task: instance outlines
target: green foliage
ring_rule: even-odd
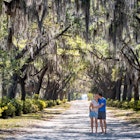
[[[134,103],[134,110],[139,111],[140,111],[140,100],[136,101]]]
[[[6,106],[2,107],[0,107],[0,116],[1,118],[2,114],[3,111],[8,109],[8,107]]]
[[[7,20],[8,22],[7,17],[6,15],[0,15],[0,30],[1,28],[0,35],[0,41],[4,39],[8,34],[7,27]],[[0,0],[0,11],[1,9],[1,1],[3,0]]]
[[[5,106],[4,106],[2,114],[2,118],[14,117],[15,115],[16,108],[13,106],[11,102],[10,102]]]
[[[123,102],[122,103],[122,108],[127,109],[129,108],[129,102],[125,101]]]
[[[18,50],[21,50],[25,47],[27,43],[27,39],[22,39],[21,37],[21,39],[18,37],[19,38],[13,37],[13,44],[18,48],[20,49]]]
[[[59,100],[61,99],[54,100],[50,100],[46,101],[39,99],[38,100],[38,95],[33,96],[36,98],[32,99],[27,99],[24,101],[22,101],[18,99],[14,99],[10,100],[10,99],[6,97],[2,97],[4,98],[0,100],[1,101],[0,104],[0,117],[5,118],[17,116],[19,116],[23,114],[21,113],[25,114],[30,113],[35,113],[39,111],[41,111],[46,107],[51,107],[57,105],[61,105],[59,104],[66,103],[67,101],[67,99]]]
[[[47,103],[47,107],[51,107],[56,105],[56,101],[52,100],[48,100]]]
[[[62,102],[65,103],[67,102],[67,99],[63,99]]]
[[[107,99],[107,105],[111,107],[115,107],[125,109],[132,109],[138,111],[140,110],[140,100],[136,101],[135,102],[133,98],[131,101],[121,101],[109,99]]]
[[[107,106],[111,106],[112,102],[113,102],[113,100],[108,98],[107,101]]]
[[[39,98],[39,94],[34,94],[33,97],[33,99],[38,100]]]
[[[112,70],[112,75],[111,73],[112,79],[112,81],[116,81],[118,77],[119,72],[119,68],[118,70],[115,66]]]
[[[87,94],[88,98],[89,101],[93,99],[93,93],[89,93]]]
[[[5,98],[4,96],[1,100],[0,106],[1,108],[1,112],[3,112],[2,115],[2,117],[15,116],[13,115],[20,116],[22,113],[23,105],[21,100],[15,99],[10,100],[10,99],[5,96]],[[11,109],[11,113],[10,111]]]
[[[23,113],[25,114],[30,113],[34,113],[38,111],[39,109],[37,105],[35,105],[31,99],[25,99],[27,100],[23,102]]]
[[[1,99],[0,107],[3,107],[7,105],[10,101],[10,99],[5,96]]]
[[[17,116],[21,116],[23,108],[23,102],[20,100],[16,99],[12,99],[11,102],[13,106],[14,106],[16,110],[15,111],[15,115]]]
[[[56,105],[59,105],[63,102],[59,99],[56,100]]]
[[[109,46],[107,41],[102,39],[100,37],[96,38],[96,40],[94,46],[95,49],[98,50],[98,54],[101,58],[103,56],[104,57],[108,57],[109,55]]]
[[[3,110],[0,106],[0,117],[1,117]]]
[[[60,104],[68,102],[67,101],[67,99],[63,99],[63,100],[58,99],[56,100],[50,100],[46,101],[46,107],[51,107],[56,105],[60,105]]]
[[[41,112],[46,106],[46,102],[42,100],[41,100],[37,99],[39,100],[34,100],[33,103],[38,106],[38,108]]]
[[[28,113],[35,113],[39,111],[38,105],[34,104],[32,104],[30,111],[29,109],[30,112]]]

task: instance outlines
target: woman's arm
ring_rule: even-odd
[[[92,103],[90,103],[89,107],[89,111],[92,111],[90,110],[94,108],[94,107]]]

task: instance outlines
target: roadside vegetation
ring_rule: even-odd
[[[107,108],[112,115],[113,113],[113,116],[124,120],[134,124],[138,126],[139,128],[140,126],[140,101],[134,101],[134,99],[133,99],[130,101],[122,101],[107,99],[107,104],[108,108]]]
[[[136,101],[132,98],[131,101],[121,101],[117,100],[107,99],[107,105],[111,107],[115,107],[125,109],[133,109],[135,111],[140,111],[140,100]]]
[[[1,125],[0,126],[0,138],[5,138],[6,135],[23,134],[24,134],[28,133],[24,130],[27,128],[39,127],[46,123],[51,119],[62,113],[67,109],[70,107],[70,103],[64,101],[58,104],[57,103],[53,104],[51,103],[52,106],[46,106],[42,111],[34,112],[36,113],[21,114],[20,116],[8,117],[8,119],[6,119],[0,118]]]
[[[18,99],[12,99],[12,100],[7,97],[3,97],[3,99],[1,99],[0,104],[0,117],[5,119],[10,117],[21,116],[22,114],[35,113],[36,113],[43,110],[45,108],[51,107],[62,104],[62,103],[66,103],[67,99],[59,100],[61,99],[53,100],[45,100],[39,99],[38,95],[35,94],[33,98],[31,99],[32,98],[27,98],[26,101],[22,101]]]

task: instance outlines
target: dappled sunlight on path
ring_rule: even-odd
[[[92,139],[101,140],[128,140],[135,139],[140,140],[140,129],[133,125],[133,126],[122,120],[118,120],[115,118],[113,118],[109,112],[109,110],[107,114],[107,124],[108,122],[107,134],[100,134],[101,131],[99,126],[98,130],[98,134],[91,134],[90,129],[90,121],[88,115],[88,108],[89,102],[87,101],[72,101],[71,104],[72,104],[69,110],[66,111],[62,114],[58,115],[54,118],[48,121],[44,121],[44,123],[39,124],[41,125],[34,126],[31,128],[23,128],[23,130],[27,131],[27,133],[22,135],[7,136],[6,140],[36,140],[34,139],[41,140],[94,140]]]

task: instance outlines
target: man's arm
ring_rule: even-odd
[[[101,103],[101,104],[96,107],[98,108],[102,108],[100,107],[104,106],[104,103]]]
[[[92,107],[94,108],[101,108],[104,104],[103,103],[97,106]]]

